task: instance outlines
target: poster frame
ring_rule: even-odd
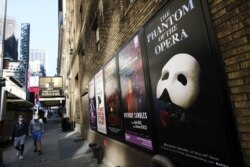
[[[121,100],[120,80],[119,76],[118,65],[118,58],[116,53],[103,65],[102,69],[103,67],[104,88],[104,96],[105,106],[106,122],[107,132],[107,136],[119,141],[124,142],[124,134],[123,119],[122,115]],[[120,117],[120,122],[121,120],[120,127],[120,131],[118,135],[112,134],[114,133],[109,133],[107,119],[107,111],[106,96],[105,92],[106,92],[105,72],[105,68],[114,58],[115,63],[115,67],[116,69],[115,73],[117,81],[117,85],[118,101],[118,109]]]
[[[219,102],[219,107],[223,116],[223,123],[225,127],[228,126],[225,130],[227,136],[229,141],[229,145],[231,153],[230,153],[232,160],[233,165],[238,166],[244,166],[243,156],[241,150],[239,137],[237,131],[235,117],[233,113],[232,106],[230,99],[225,70],[223,68],[223,63],[222,65],[223,60],[218,47],[218,43],[216,35],[212,21],[208,3],[207,1],[199,1],[200,5],[201,5],[204,22],[209,44],[209,48],[211,48],[211,54],[213,62],[213,69],[216,73],[214,74],[219,81],[218,82],[217,90],[220,90],[218,94],[220,95]],[[146,47],[146,41],[145,27],[149,24],[155,19],[157,18],[160,13],[174,2],[176,0],[170,0],[162,2],[162,6],[148,21],[142,26],[141,31],[143,31],[143,36],[141,39],[143,42],[142,46],[144,47],[143,52],[144,50],[145,61],[145,65],[146,69],[144,70],[146,74],[145,79],[147,76],[149,92],[148,96],[153,100],[153,96],[152,92],[149,64],[148,55]],[[182,158],[169,156],[170,159],[179,164],[184,165],[195,165],[183,159]],[[157,142],[157,137],[155,141],[155,153],[160,153],[159,146]],[[156,127],[155,118],[154,116],[150,119],[153,119],[153,126]],[[154,106],[153,102],[150,102],[153,110],[153,106]],[[155,128],[154,132],[157,132]],[[165,156],[168,156],[166,153]]]
[[[102,134],[107,135],[107,124],[106,117],[105,98],[104,91],[105,93],[104,86],[104,76],[103,71],[104,73],[103,65],[102,68],[100,68],[94,76],[95,80],[94,82],[95,88],[95,96],[97,92],[96,90],[97,88],[96,77],[98,73],[102,73],[100,74],[102,77],[102,84],[101,82],[102,88],[103,100],[105,101],[103,103],[104,107],[103,105],[104,111],[104,119],[105,127],[101,127],[104,129],[98,129],[101,128],[100,125],[98,127],[98,116],[97,105],[96,106],[97,125],[97,131]],[[96,95],[95,97],[95,101],[97,99]]]
[[[92,92],[88,91],[88,95],[89,101],[88,100],[89,107],[88,105],[89,111],[88,109],[89,115],[89,119],[88,117],[90,124],[90,126],[89,126],[91,130],[95,131],[96,133],[97,131],[97,118],[95,118],[95,126],[92,125],[91,118],[91,114],[90,107],[91,109],[90,105],[89,100],[90,102],[90,93]],[[95,102],[95,76],[94,78],[95,74],[92,78],[91,77],[88,83],[88,87],[89,89],[89,84],[92,80],[93,81],[93,85],[94,89],[93,87],[94,93],[93,91],[94,95],[94,102]],[[95,116],[96,114],[96,104],[94,103],[95,105],[94,104],[95,112]]]
[[[145,102],[147,102],[148,112],[148,125],[150,125],[150,129],[148,130],[150,137],[151,142],[152,140],[152,150],[147,149],[141,146],[126,141],[125,137],[123,143],[124,143],[138,149],[148,153],[150,154],[154,154],[156,149],[155,148],[155,136],[153,135],[154,131],[154,125],[152,121],[154,120],[153,110],[152,105],[150,102],[150,92],[151,90],[149,86],[149,82],[147,72],[147,61],[144,59],[146,58],[145,51],[145,45],[143,39],[143,27],[140,27],[138,31],[134,32],[122,45],[117,51],[115,55],[116,55],[117,64],[118,68],[117,68],[119,77],[118,75],[119,88],[120,92],[119,91],[120,99],[120,104],[122,104],[122,98],[121,85],[120,80],[121,82],[119,71],[119,52],[125,48],[131,40],[133,40],[136,35],[138,35],[138,39],[140,43],[141,54],[142,66],[142,70],[144,79],[145,95]],[[125,126],[123,126],[123,130],[124,136],[125,136]],[[124,112],[122,106],[121,107],[121,111]],[[122,115],[123,120],[124,122],[124,118]]]

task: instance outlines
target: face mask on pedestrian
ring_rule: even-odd
[[[38,115],[34,115],[34,120],[38,120]]]
[[[19,117],[19,122],[23,122],[23,118],[21,117]]]

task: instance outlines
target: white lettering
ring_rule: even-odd
[[[174,23],[180,21],[182,18],[184,16],[193,9],[194,9],[193,0],[189,0],[188,2],[189,3],[185,5],[185,4],[178,8],[171,16],[169,11],[168,11],[161,16],[160,19],[161,23],[153,30],[148,34],[147,35],[147,42],[149,43],[159,36],[166,32],[167,31],[169,30],[167,29],[174,25]],[[161,39],[160,41],[163,40],[161,36],[160,40]]]
[[[133,118],[133,113],[126,113],[128,112],[124,113],[124,118]]]
[[[172,36],[168,38],[164,41],[163,41],[158,45],[155,47],[155,54],[157,55],[159,54],[168,48],[169,48],[179,42],[187,38],[188,38],[188,36],[184,29],[183,28],[181,34],[176,33],[172,35]]]
[[[134,113],[134,118],[141,119],[147,119],[147,113],[145,112],[141,112],[143,113]]]

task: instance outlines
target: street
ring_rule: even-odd
[[[33,152],[33,142],[31,137],[28,137],[25,144],[25,149],[23,154],[24,158],[23,160],[19,160],[19,158],[16,154],[16,150],[14,148],[13,144],[9,142],[5,143],[2,143],[3,155],[3,167],[34,167],[36,166],[51,167],[55,166],[60,167],[68,166],[73,167],[85,166],[86,167],[107,167],[106,165],[97,163],[97,159],[93,157],[93,154],[89,147],[89,143],[82,138],[76,131],[66,132],[61,132],[61,123],[59,119],[57,120],[49,120],[45,125],[45,132],[42,138],[42,155],[37,155],[39,154]]]

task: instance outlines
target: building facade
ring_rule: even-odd
[[[5,46],[4,52],[5,50],[4,57],[4,61],[9,61],[9,60],[13,61],[17,61],[18,59],[18,41],[14,35],[12,36],[5,40],[4,48]]]
[[[6,22],[6,28],[5,35],[5,39],[7,39],[12,36],[15,35],[13,36],[17,36],[18,31],[17,30],[17,24],[15,18],[7,17]],[[0,31],[2,28],[2,17],[0,20],[0,24],[1,26]]]
[[[101,0],[95,1],[75,0],[73,1],[60,1],[63,21],[60,25],[58,68],[58,75],[63,77],[64,93],[66,97],[65,115],[76,123],[76,128],[88,141],[97,143],[104,148],[105,160],[117,166],[126,166],[130,167],[143,166],[150,166],[152,159],[155,155],[162,155],[170,159],[174,164],[182,166],[250,166],[250,146],[249,116],[250,112],[249,99],[249,52],[249,2],[245,0],[233,1],[211,0],[201,2],[196,0],[169,1],[157,0],[150,1],[138,0]]]
[[[4,51],[5,49],[4,58],[4,62],[7,61],[17,61],[18,59],[18,44],[17,33],[17,29],[16,20],[13,18],[8,17],[6,20],[6,27],[5,36],[5,40]],[[2,27],[2,21],[0,18],[0,24],[1,26],[0,31],[3,32],[1,31]],[[1,40],[0,45],[2,42]]]
[[[31,94],[32,97],[33,95],[34,104],[38,101],[39,97],[39,77],[44,77],[46,76],[47,58],[47,53],[45,49],[30,49],[29,54],[29,90]]]
[[[30,49],[30,61],[31,65],[33,63],[35,64],[40,63],[40,64],[43,68],[45,71],[44,70],[43,75],[46,70],[47,68],[47,51],[44,49]],[[46,74],[44,75],[43,76],[47,75]],[[35,71],[37,72],[36,69]]]

